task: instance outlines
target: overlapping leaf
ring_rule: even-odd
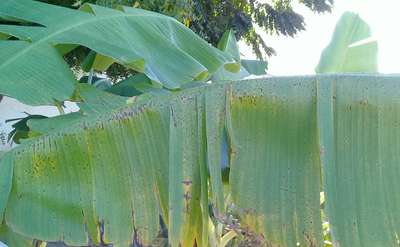
[[[332,233],[334,246],[372,246],[395,246],[399,244],[400,214],[398,209],[400,205],[400,199],[397,194],[399,171],[399,136],[400,104],[399,100],[400,90],[399,77],[379,75],[375,76],[325,77],[319,79],[318,87],[318,96],[320,139],[324,177],[327,212]]]
[[[232,196],[243,223],[249,224],[252,230],[262,235],[268,246],[322,246],[321,219],[319,202],[320,182],[320,171],[318,147],[315,96],[315,78],[299,77],[291,78],[272,78],[268,80],[254,81],[233,87],[230,99],[230,105],[229,132],[231,141],[230,184]]]
[[[396,189],[398,185],[398,131],[400,106],[398,99],[400,94],[399,77],[393,76],[328,75],[330,76],[270,78],[199,87],[155,97],[141,96],[134,102],[94,111],[70,126],[66,125],[24,143],[10,152],[0,161],[2,188],[9,188],[0,199],[5,208],[4,226],[26,237],[50,241],[62,241],[70,245],[111,243],[115,246],[128,246],[134,240],[149,245],[159,232],[159,214],[165,221],[169,231],[169,241],[172,246],[192,246],[195,240],[199,247],[208,245],[207,229],[210,203],[215,217],[220,220],[226,216],[223,198],[230,194],[233,204],[229,207],[240,219],[241,225],[233,229],[255,235],[271,246],[322,246],[321,212],[319,202],[320,190],[325,191],[326,208],[335,244],[342,247],[359,246],[396,246],[400,219]],[[229,190],[222,190],[222,179],[219,168],[222,131],[227,131],[229,142]],[[323,182],[321,186],[321,169],[323,174]]]
[[[115,10],[94,5],[86,5],[79,11],[59,7],[28,0],[19,1],[13,0],[4,0],[0,6],[0,15],[23,20],[38,25],[20,26],[14,26],[0,25],[0,32],[9,35],[19,38],[20,40],[4,40],[0,42],[0,93],[11,96],[29,104],[49,104],[67,99],[71,96],[74,88],[75,80],[67,65],[60,55],[79,45],[85,46],[102,55],[113,59],[117,62],[137,71],[145,73],[150,79],[161,83],[168,88],[175,89],[188,82],[205,79],[224,65],[228,70],[237,71],[239,66],[230,56],[212,47],[179,22],[169,17],[139,9],[124,7],[119,10]]]

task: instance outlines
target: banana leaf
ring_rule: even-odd
[[[0,209],[6,226],[26,238],[54,242],[63,242],[71,246],[101,245],[128,246],[134,242],[146,246],[160,235],[159,214],[167,225],[169,245],[176,246],[209,246],[207,229],[209,216],[221,221],[233,213],[241,224],[228,226],[244,236],[253,236],[267,246],[324,246],[320,202],[320,190],[325,192],[325,209],[331,228],[334,245],[343,247],[362,246],[397,246],[400,217],[398,213],[399,201],[395,193],[398,183],[398,142],[400,77],[385,75],[337,75],[277,77],[200,86],[156,96],[143,95],[131,100],[96,109],[70,125],[63,125],[34,139],[28,140],[4,155],[0,163],[2,187],[6,189],[0,195]],[[220,168],[223,131],[227,131],[230,171],[228,185],[224,190]],[[0,242],[5,238],[0,233]]]
[[[397,191],[399,171],[398,162],[400,158],[397,148],[399,144],[400,88],[400,77],[385,75],[374,76],[324,77],[319,80],[318,87],[318,110],[320,134],[321,156],[327,212],[331,229],[334,246],[396,246],[399,242],[398,234],[400,227],[400,214],[399,210],[400,202]]]
[[[264,91],[253,96],[262,100],[254,103],[254,107],[270,97],[281,97],[285,90],[303,81],[307,89],[313,85],[314,80],[309,78],[300,78],[281,82],[241,81],[230,84],[196,87],[179,92],[155,97],[138,97],[135,102],[128,101],[120,107],[98,108],[80,120],[55,128],[39,137],[27,141],[6,155],[11,158],[2,161],[1,167],[14,167],[13,184],[9,197],[2,200],[5,205],[5,221],[8,226],[27,237],[52,242],[62,241],[71,246],[80,246],[90,244],[111,243],[115,246],[128,246],[135,239],[148,246],[160,231],[158,215],[162,216],[168,227],[170,245],[190,246],[195,242],[208,246],[207,232],[209,203],[216,209],[219,216],[224,215],[224,193],[220,168],[222,134],[225,129],[225,123],[230,122],[232,132],[228,131],[228,135],[235,137],[230,149],[234,150],[248,142],[249,137],[236,130],[236,114],[231,114],[230,109],[245,113],[248,108],[247,101],[242,99],[240,95],[245,93],[247,87],[254,87],[255,92]],[[275,212],[276,208],[247,208],[242,199],[260,200],[259,192],[243,193],[234,189],[246,181],[236,179],[238,170],[248,162],[244,159],[238,160],[231,157],[232,177],[233,199],[243,208],[238,212],[255,232],[262,234],[272,243],[281,244],[296,242],[305,243],[307,238],[318,240],[318,221],[298,225],[294,222],[306,222],[305,216],[314,215],[318,220],[319,207],[319,193],[301,200],[283,214],[281,221],[289,219],[293,226],[282,234],[274,234],[281,229],[280,221],[271,222],[266,233],[259,224],[267,224],[268,218],[260,216]],[[306,176],[297,176],[295,172],[287,174],[296,178],[297,183],[313,184],[311,178],[316,182],[312,190],[319,191],[319,167],[308,162],[297,160],[296,164],[307,166]],[[311,104],[311,93],[304,89],[307,105]],[[306,232],[287,240],[285,236],[293,232]],[[314,153],[318,154],[317,145],[311,143],[303,148],[309,150],[314,146]],[[268,200],[281,200],[273,195],[264,199],[261,205],[266,204]],[[259,176],[269,177],[268,170],[261,170]],[[282,111],[282,115],[287,118],[292,111]],[[293,198],[291,190],[284,201]],[[207,190],[211,192],[212,198],[207,200]],[[261,219],[255,225],[252,216]],[[312,129],[308,124],[303,135]],[[303,197],[303,191],[299,189],[298,197]],[[286,101],[288,106],[299,103]],[[277,137],[288,134],[277,132]],[[287,171],[287,167],[282,166],[279,170]],[[279,189],[283,181],[274,186]],[[209,172],[211,183],[206,179]],[[311,110],[304,108],[311,115]],[[292,161],[286,160],[287,166]]]
[[[378,62],[377,58],[378,50],[378,44],[376,40],[372,39],[372,34],[371,29],[367,23],[357,14],[352,12],[345,12],[341,17],[337,23],[330,42],[321,54],[319,63],[315,69],[316,73],[333,73],[356,72],[364,72],[373,73],[378,71]]]
[[[217,46],[220,50],[225,52],[229,54],[238,62],[240,62],[240,68],[239,72],[228,71],[223,68],[221,68],[213,74],[212,79],[213,82],[218,82],[228,80],[232,80],[236,81],[242,79],[251,75],[266,75],[267,63],[266,61],[256,60],[240,59],[240,54],[238,45],[233,31],[229,30],[224,33]]]
[[[266,61],[256,60],[246,59],[242,59],[241,62],[241,66],[251,74],[254,75],[265,75],[268,67],[268,63]]]
[[[180,88],[183,84],[197,80],[201,81],[222,67],[234,72],[238,71],[240,65],[229,55],[211,46],[179,22],[172,18],[140,9],[125,7],[116,10],[93,5],[84,5],[79,11],[29,0],[3,0],[0,6],[0,15],[23,20],[31,24],[26,26],[18,26],[0,25],[0,32],[18,38],[18,40],[1,40],[0,47],[0,94],[11,96],[25,103],[33,105],[50,104],[69,99],[73,92],[76,81],[70,69],[62,57],[66,52],[78,46],[84,46],[129,68],[145,74],[151,79],[171,89]]]

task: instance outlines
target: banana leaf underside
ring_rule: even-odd
[[[379,75],[323,75],[317,76],[270,78],[241,81],[198,87],[155,97],[141,96],[121,107],[90,115],[61,128],[56,128],[17,147],[4,155],[0,163],[0,212],[3,222],[0,241],[9,241],[4,232],[13,232],[24,238],[55,242],[60,241],[72,246],[111,244],[115,246],[128,246],[134,242],[150,246],[160,233],[159,214],[168,228],[168,241],[173,246],[208,246],[208,218],[211,213],[218,219],[224,219],[230,211],[241,220],[236,230],[253,232],[268,246],[323,246],[323,238],[320,193],[325,192],[325,210],[330,223],[334,245],[342,247],[365,246],[397,246],[400,227],[400,198],[397,193],[400,170],[398,166],[400,139],[400,77]],[[225,181],[221,167],[226,154],[230,181]],[[228,143],[227,153],[223,147],[224,142]]]

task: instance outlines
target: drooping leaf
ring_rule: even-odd
[[[149,122],[155,124],[154,132],[150,133],[144,130],[150,127],[146,122],[133,124],[134,128],[121,128],[114,126],[106,126],[102,124],[82,135],[77,136],[67,133],[51,141],[46,136],[41,137],[43,150],[36,153],[33,159],[21,153],[24,164],[36,164],[26,170],[20,170],[15,173],[14,181],[18,181],[23,178],[23,182],[8,202],[17,206],[7,211],[6,216],[8,224],[18,231],[37,238],[41,238],[50,241],[65,241],[68,245],[77,246],[88,244],[88,238],[95,243],[103,242],[107,243],[112,242],[116,246],[128,246],[132,239],[132,235],[135,230],[137,236],[144,244],[148,244],[158,231],[158,204],[155,200],[157,192],[154,171],[148,166],[154,164],[166,164],[158,159],[166,160],[162,154],[162,149],[168,146],[166,141],[164,145],[157,130],[164,130],[157,126],[163,123],[149,112]],[[140,140],[151,140],[155,138],[159,141],[154,150],[159,156],[150,158],[142,143],[134,143]],[[84,124],[65,127],[71,130],[78,127],[86,128]],[[22,209],[26,206],[37,213],[32,214]],[[74,155],[63,156],[70,151]],[[165,174],[160,166],[158,172]],[[33,175],[25,178],[26,173]],[[129,166],[133,162],[136,166]]]
[[[199,222],[201,222],[201,209],[200,205],[201,195],[201,173],[200,166],[205,164],[200,164],[200,156],[205,154],[201,152],[202,140],[198,135],[202,132],[197,128],[202,127],[198,125],[199,117],[197,113],[203,114],[197,110],[199,104],[201,104],[201,97],[199,103],[195,94],[194,98],[189,100],[184,96],[177,99],[177,101],[171,108],[169,155],[169,164],[173,164],[169,168],[169,241],[172,247],[187,246],[194,246],[197,231],[199,227]]]
[[[262,235],[268,246],[322,246],[322,234],[319,199],[320,185],[320,174],[318,140],[315,98],[315,80],[311,78],[294,77],[283,79],[270,78],[266,84],[253,80],[251,84],[243,82],[236,87],[232,87],[232,96],[230,102],[229,130],[231,142],[230,186],[233,200],[244,223],[250,226],[252,230]]]
[[[185,83],[195,80],[203,80],[222,66],[229,70],[237,71],[240,66],[228,55],[212,47],[183,25],[172,18],[155,13],[139,9],[124,7],[120,10],[115,10],[94,5],[85,5],[81,11],[58,7],[28,0],[24,1],[4,0],[0,6],[0,14],[40,24],[41,27],[24,26],[14,29],[3,30],[6,34],[24,37],[28,36],[30,41],[16,40],[0,41],[0,78],[2,82],[0,86],[0,93],[16,98],[25,103],[34,105],[43,104],[52,104],[56,101],[66,100],[71,96],[74,89],[75,81],[71,71],[61,57],[59,50],[65,52],[78,45],[86,46],[97,53],[113,59],[119,63],[137,71],[145,73],[151,80],[161,83],[165,86],[173,89],[178,88]],[[38,60],[46,62],[37,63]]]
[[[368,40],[371,36],[371,31],[369,25],[355,13],[349,12],[345,12],[340,19],[337,24],[331,40],[329,44],[322,53],[319,63],[315,69],[316,73],[330,73],[353,72],[377,72],[377,51],[378,53],[377,41],[371,40],[363,43],[363,40]]]
[[[12,157],[10,153],[6,154],[2,152],[0,152],[0,222],[3,222],[4,211],[7,205],[9,195],[11,190],[12,184],[13,170]]]
[[[356,247],[367,246],[396,246],[399,242],[398,234],[400,227],[400,199],[397,193],[399,172],[399,155],[398,148],[400,144],[399,135],[400,107],[399,96],[400,88],[399,77],[393,76],[356,76],[338,77],[319,77],[318,90],[318,111],[320,133],[321,153],[324,176],[324,184],[326,207],[334,246],[352,246]]]
[[[206,124],[207,162],[209,168],[211,188],[211,201],[216,209],[216,213],[218,214],[224,210],[224,199],[222,179],[221,166],[223,154],[222,155],[223,132],[225,128],[227,111],[226,107],[227,97],[226,89],[223,87],[216,87],[211,90],[205,90],[205,112]]]
[[[254,164],[232,157],[232,188],[236,188],[246,181],[252,189],[247,194],[234,190],[233,202],[244,209],[240,213],[244,224],[265,237],[268,242],[274,244],[291,244],[295,240],[306,244],[308,239],[318,244],[318,229],[319,205],[319,167],[311,160],[303,158],[313,153],[314,141],[298,150],[294,146],[308,136],[313,126],[312,109],[306,110],[312,101],[313,79],[307,78],[285,79],[272,85],[270,81],[248,81],[191,88],[179,92],[151,97],[139,96],[137,101],[95,109],[79,120],[24,143],[13,150],[14,177],[13,186],[7,205],[6,218],[7,225],[26,236],[48,241],[63,241],[70,245],[86,245],[90,239],[93,243],[111,243],[115,246],[126,246],[133,241],[132,235],[143,244],[149,244],[159,231],[158,217],[159,213],[168,224],[170,243],[175,246],[180,243],[189,246],[194,242],[207,246],[209,209],[208,190],[212,196],[210,201],[218,218],[225,218],[224,195],[221,171],[221,157],[223,137],[227,121],[231,123],[227,135],[235,138],[230,144],[231,156],[240,151],[247,155],[254,153],[253,145],[248,145],[250,136],[259,135],[258,148],[265,147],[265,142],[285,138],[275,149],[286,159],[280,163],[269,163],[271,169],[264,169],[261,160]],[[286,99],[285,90],[308,92],[296,101],[287,104],[284,112],[267,113],[264,105],[260,104],[259,116],[249,117],[246,112],[248,105],[247,99],[241,102],[240,98],[247,87],[255,89],[250,92],[254,97],[254,104],[268,100],[277,101]],[[289,132],[285,132],[284,125],[274,124],[275,131],[268,132],[276,139],[265,139],[261,128],[254,128],[254,135],[241,134],[236,124],[247,119],[262,126],[263,121],[275,121],[269,118],[287,119],[292,112],[288,109],[295,111],[304,123],[298,126],[293,121]],[[282,203],[292,199],[299,200],[294,204],[282,204],[283,219],[293,223],[281,233],[281,221],[272,221],[267,228],[259,226],[264,218],[266,223],[269,214],[276,212],[276,207],[256,195],[279,192],[286,196]],[[254,180],[243,170],[244,180],[240,176],[239,168],[245,169],[256,164],[258,179],[268,178],[270,171],[283,171],[279,183]],[[291,152],[298,152],[297,161],[286,157],[288,138],[297,129],[305,130],[292,145]],[[255,223],[244,213],[247,209],[259,220]],[[268,184],[271,188],[257,187],[260,183]],[[294,184],[301,186],[293,192]],[[206,179],[209,167],[210,182]],[[278,197],[267,197],[280,202]],[[289,181],[285,183],[285,170]],[[293,186],[284,190],[281,186]],[[293,172],[286,172],[289,167]]]
[[[326,75],[317,76],[269,78],[201,86],[157,96],[141,95],[135,100],[90,112],[84,118],[21,144],[6,155],[13,172],[5,187],[12,187],[9,196],[4,197],[6,226],[27,237],[50,241],[61,241],[77,246],[101,243],[127,247],[134,239],[144,244],[150,244],[160,230],[158,215],[166,222],[171,245],[190,245],[195,241],[200,246],[206,246],[211,236],[207,236],[208,218],[212,216],[220,221],[229,218],[223,198],[230,195],[229,206],[241,223],[232,227],[240,232],[253,236],[271,246],[322,246],[322,231],[320,201],[320,191],[325,191],[326,209],[335,245],[343,247],[362,246],[395,246],[400,219],[396,190],[399,173],[397,167],[400,106],[398,99],[400,90],[399,77],[393,76]],[[223,131],[227,132],[229,148],[229,186],[223,191],[220,162]]]
[[[209,245],[208,223],[209,219],[209,197],[208,174],[208,169],[206,156],[207,148],[206,141],[207,137],[206,136],[205,125],[206,121],[205,112],[205,99],[204,95],[197,98],[197,129],[198,131],[196,139],[198,140],[198,146],[199,160],[198,160],[200,176],[201,185],[200,192],[200,201],[201,219],[196,225],[197,229],[196,236],[196,242],[199,246],[203,246],[208,247]]]

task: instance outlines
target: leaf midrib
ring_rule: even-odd
[[[13,56],[0,65],[0,72],[5,67],[14,61],[21,56],[27,53],[27,52],[43,43],[46,43],[46,41],[59,34],[80,26],[88,24],[94,22],[104,20],[117,18],[136,17],[141,17],[146,16],[150,18],[168,19],[166,20],[171,21],[167,18],[162,16],[154,16],[147,14],[129,14],[125,12],[120,12],[125,14],[121,15],[120,13],[104,17],[99,17],[95,15],[89,17],[92,18],[79,23],[78,23],[56,31],[45,37],[37,41],[32,43],[24,41],[24,42],[32,44],[18,52]]]

